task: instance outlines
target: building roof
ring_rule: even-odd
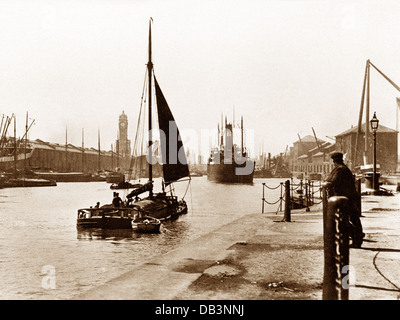
[[[327,141],[322,142],[324,143],[320,143],[320,145],[313,148],[307,152],[312,154],[312,156],[317,156],[320,154],[328,153],[329,151],[333,146],[333,144]]]
[[[56,150],[63,151],[67,150],[69,152],[74,152],[78,153],[85,152],[85,154],[98,154],[99,150],[91,147],[92,148],[84,148],[80,147],[70,144],[67,145],[67,149],[65,145],[61,145],[57,143],[52,143],[48,142],[38,139],[37,139],[33,141],[29,141],[35,148],[42,149]],[[101,154],[111,154],[111,152],[109,151],[100,150]]]
[[[314,136],[308,135],[306,136],[302,138],[301,137],[301,142],[304,143],[308,143],[312,142],[315,143],[316,141]],[[317,139],[319,143],[321,143],[325,142],[325,141],[318,138]],[[300,143],[299,139],[292,144]]]
[[[322,152],[318,152],[318,153],[312,155],[312,157],[320,157],[324,155],[326,153]]]
[[[396,133],[399,131],[394,130],[380,124],[378,127],[378,128],[377,132],[382,133]],[[358,129],[358,125],[357,125],[335,136],[336,137],[338,137],[346,135],[353,133],[357,133]],[[361,133],[365,133],[365,123],[364,123],[362,124],[361,125]],[[370,131],[371,132],[372,132],[371,128]]]

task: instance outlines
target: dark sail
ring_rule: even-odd
[[[173,116],[165,98],[157,82],[155,77],[155,83],[158,119],[161,137],[161,144],[163,168],[164,182],[167,185],[181,178],[189,176],[189,170],[183,145],[179,131]]]

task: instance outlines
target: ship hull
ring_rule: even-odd
[[[186,202],[182,200],[180,201],[177,200],[176,196],[169,196],[162,194],[158,194],[151,198],[146,198],[133,202],[130,207],[147,216],[160,220],[160,221],[173,220],[177,219],[181,214],[187,214],[187,207]]]
[[[216,182],[227,183],[232,183],[249,184],[253,183],[254,169],[254,162],[249,160],[242,164],[233,163],[231,164],[219,163],[221,164],[207,164],[207,176],[208,180]],[[240,170],[246,172],[248,168],[252,168],[251,172],[247,174],[240,174]]]
[[[127,217],[93,217],[89,218],[81,218],[77,219],[77,227],[82,228],[91,228],[114,229],[132,229],[132,219]]]
[[[55,180],[50,180],[31,178],[12,178],[4,181],[0,181],[0,187],[8,188],[19,187],[41,187],[52,186],[56,186],[57,184]]]
[[[259,170],[255,170],[254,173],[254,177],[257,178],[272,178],[273,176],[271,170],[267,169],[261,169]]]

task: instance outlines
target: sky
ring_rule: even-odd
[[[283,152],[301,137],[315,133],[318,138],[333,142],[330,138],[358,124],[365,67],[367,58],[398,85],[400,85],[400,18],[400,1],[348,1],[254,0],[250,1],[212,0],[64,0],[0,0],[0,115],[16,114],[18,137],[24,134],[27,113],[33,124],[27,137],[61,144],[68,143],[81,146],[83,129],[85,147],[97,148],[99,131],[101,148],[109,151],[117,138],[119,116],[124,110],[129,120],[129,137],[133,142],[146,69],[149,20],[152,16],[153,61],[155,74],[173,113],[187,147],[206,156],[214,140],[201,137],[210,132],[215,132],[222,116],[237,121],[243,116],[248,148],[253,156],[263,151],[274,155]],[[396,129],[396,99],[400,93],[379,74],[371,68],[370,119],[375,110],[381,125]]]

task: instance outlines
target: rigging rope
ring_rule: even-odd
[[[184,194],[182,198],[183,201],[186,195],[188,190],[191,183],[191,179],[189,177],[189,182],[187,186]]]
[[[143,103],[145,100],[146,84],[147,74],[147,70],[146,70],[143,88],[141,98],[138,120],[137,125],[135,137],[134,146],[131,158],[131,160],[129,172],[129,176],[128,180],[130,180],[132,177],[133,166],[135,165],[135,169],[137,169],[137,161],[135,161],[135,156],[137,156],[137,152],[140,130],[141,121],[143,108]],[[140,173],[142,165],[142,159],[141,155],[143,154],[143,147],[142,149],[143,142],[141,142],[141,146],[139,154],[139,180],[140,178]]]
[[[191,209],[192,207],[191,211],[193,214],[193,199],[192,194],[191,181],[189,181],[188,185],[190,185],[190,197]],[[182,201],[184,199],[183,197]]]

